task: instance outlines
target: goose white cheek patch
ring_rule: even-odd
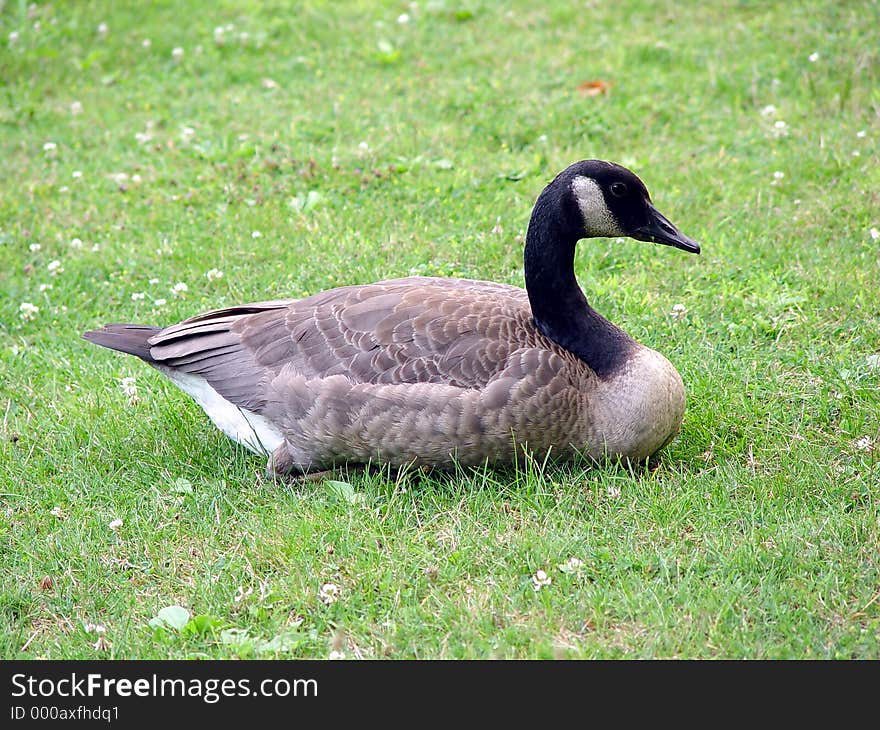
[[[592,237],[609,237],[624,236],[625,234],[620,228],[616,220],[606,204],[604,196],[597,182],[591,178],[583,176],[577,176],[572,183],[572,190],[583,217],[586,233]]]

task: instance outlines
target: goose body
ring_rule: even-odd
[[[632,339],[590,307],[573,276],[574,247],[581,237],[624,235],[664,243],[698,253],[699,247],[654,210],[643,184],[633,173],[617,165],[591,160],[572,164],[544,189],[533,210],[525,251],[526,289],[479,280],[413,277],[334,289],[302,299],[261,302],[211,311],[165,328],[116,324],[83,334],[91,342],[135,355],[157,368],[197,401],[216,426],[235,441],[269,457],[268,471],[277,475],[327,469],[342,462],[438,465],[512,462],[522,450],[565,457],[577,454],[641,461],[660,449],[677,433],[683,417],[686,396],[680,376],[666,358]]]

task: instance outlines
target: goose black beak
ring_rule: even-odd
[[[672,246],[690,253],[699,254],[701,249],[699,244],[683,234],[664,216],[649,203],[647,204],[649,217],[647,224],[636,229],[631,233],[632,237],[638,240]]]

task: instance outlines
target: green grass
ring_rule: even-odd
[[[619,657],[880,658],[880,243],[869,232],[880,225],[880,88],[877,2],[494,3],[475,0],[333,3],[25,3],[0,0],[0,545],[0,656],[57,658],[326,657],[335,649],[350,657]],[[522,237],[535,196],[568,163],[589,156],[621,161],[643,176],[659,209],[704,247],[701,257],[630,241],[584,241],[575,265],[595,307],[677,365],[690,392],[683,430],[650,473],[590,469],[583,465],[426,476],[384,471],[338,475],[355,489],[323,484],[281,485],[264,481],[262,461],[224,439],[188,398],[141,362],[88,345],[78,335],[108,320],[168,324],[202,310],[408,274],[459,275],[522,284]],[[182,632],[150,628],[148,622],[170,604],[202,617]],[[599,78],[612,84],[607,96],[584,96],[577,84]],[[134,376],[139,400],[130,403],[119,382]],[[532,575],[544,569],[553,583],[534,591]],[[326,583],[338,586],[336,602],[321,600]],[[573,573],[557,568],[572,557],[583,562]],[[32,319],[22,318],[22,302],[39,307]]]

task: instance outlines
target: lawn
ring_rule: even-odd
[[[0,552],[0,657],[34,658],[346,657],[351,658],[880,658],[880,55],[877,2],[491,2],[480,0],[401,2],[0,2]],[[110,320],[166,325],[206,309],[412,274],[471,277],[521,285],[523,235],[536,194],[565,165],[590,156],[622,162],[643,177],[659,209],[704,248],[701,257],[629,240],[584,240],[575,259],[578,276],[594,307],[677,365],[689,392],[682,432],[649,472],[534,463],[517,470],[463,469],[446,474],[342,470],[329,482],[278,484],[263,478],[264,461],[227,440],[183,393],[140,361],[86,344],[79,334]]]

